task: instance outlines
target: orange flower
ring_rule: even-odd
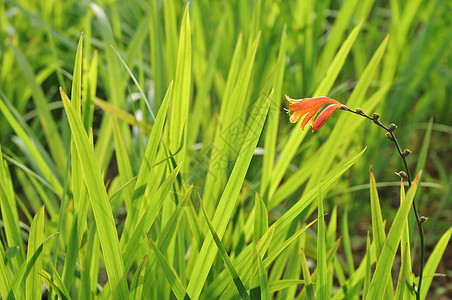
[[[315,132],[320,129],[335,110],[342,107],[342,104],[335,100],[328,97],[321,97],[298,99],[292,99],[285,95],[286,99],[291,103],[288,112],[290,116],[290,122],[294,123],[298,122],[301,117],[305,116],[303,120],[301,126],[302,131],[307,124],[309,120],[309,122]],[[322,106],[331,102],[331,105],[327,106],[317,117],[314,122],[315,114],[319,111]],[[292,115],[290,115],[290,111],[294,111]]]

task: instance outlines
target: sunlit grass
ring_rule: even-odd
[[[394,298],[414,298],[413,282],[418,284],[419,248],[417,229],[409,213],[412,201],[418,201],[420,214],[438,216],[424,224],[428,246],[434,251],[427,259],[420,297],[425,299],[428,291],[437,292],[434,275],[452,234],[449,220],[434,209],[448,207],[451,177],[450,159],[430,155],[429,148],[440,149],[439,130],[450,139],[450,83],[451,36],[447,17],[448,1],[392,1],[383,4],[375,1],[236,1],[115,1],[98,2],[1,0],[0,5],[0,182],[1,228],[0,293],[4,299],[73,298],[192,299],[269,298],[290,299]],[[379,112],[385,123],[396,122],[401,143],[414,150],[408,161],[413,175],[423,169],[423,180],[443,189],[426,189],[416,180],[408,191],[377,186],[379,181],[401,186],[393,173],[403,168],[382,132],[352,114],[336,112],[318,133],[290,123],[283,108],[289,106],[283,94],[296,98],[331,96],[350,107]],[[362,184],[370,184],[365,193],[351,191]],[[430,121],[427,130],[417,125]]]

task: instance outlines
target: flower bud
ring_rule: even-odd
[[[406,157],[411,154],[411,150],[407,149],[405,149],[402,153],[403,156]]]
[[[428,220],[428,217],[422,216],[419,218],[419,223],[421,224]]]
[[[380,116],[378,113],[374,113],[373,116],[373,122],[378,124]]]
[[[363,114],[363,110],[362,109],[358,107],[356,110],[356,113]]]
[[[390,132],[386,132],[385,135],[389,140],[394,141],[394,140]]]
[[[392,132],[398,128],[398,126],[396,124],[392,123],[389,125],[389,131]]]
[[[406,172],[402,171],[398,172],[398,173],[396,172],[394,173],[403,179],[409,180],[408,179],[408,174],[407,176]]]

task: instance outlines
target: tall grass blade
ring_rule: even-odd
[[[27,264],[31,262],[35,253],[39,253],[35,260],[33,265],[29,271],[29,273],[26,279],[26,299],[41,299],[42,291],[42,280],[39,274],[43,266],[43,262],[44,260],[41,252],[38,251],[38,250],[44,241],[44,217],[45,211],[44,206],[35,214],[31,225],[28,242],[27,255]]]
[[[400,207],[395,217],[392,225],[382,249],[380,256],[378,260],[375,272],[370,285],[369,292],[366,299],[381,299],[384,295],[386,289],[384,285],[387,283],[390,276],[391,269],[404,227],[407,221],[408,214],[419,182],[420,173],[419,173],[408,192],[405,200]]]
[[[126,298],[128,294],[128,289],[126,281],[123,261],[120,254],[118,235],[116,229],[115,223],[106,191],[100,171],[99,165],[97,164],[92,146],[90,144],[79,115],[77,113],[67,97],[63,90],[60,90],[63,102],[76,146],[78,154],[82,167],[96,223],[100,241],[103,252],[104,262],[108,273],[111,290],[120,296]]]
[[[217,231],[218,235],[221,239],[224,233],[230,216],[234,207],[242,185],[252,157],[260,136],[268,110],[272,95],[271,93],[261,107],[256,107],[256,117],[249,130],[247,136],[238,156],[237,160],[235,164],[227,185],[222,195],[220,200],[212,222]],[[197,262],[192,273],[187,290],[188,294],[193,298],[197,298],[200,294],[205,281],[216,253],[216,248],[212,237],[207,236],[204,242],[200,252],[197,258]]]

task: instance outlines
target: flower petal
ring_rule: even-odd
[[[286,100],[290,102],[290,103],[294,103],[304,100],[302,99],[293,99],[291,98],[287,95],[285,95]]]
[[[333,104],[326,107],[318,116],[314,122],[313,126],[313,131],[316,131],[320,129],[325,123],[335,110],[341,107],[341,106],[340,102],[339,104]]]
[[[295,111],[290,117],[290,119],[289,119],[291,123],[297,123],[301,117],[305,114],[306,114],[306,111]]]
[[[337,101],[328,97],[326,97],[322,96],[322,97],[309,98],[305,98],[298,101],[294,101],[291,99],[293,101],[288,101],[292,103],[289,108],[294,111],[301,110],[311,109],[315,107],[317,111],[322,106],[329,103],[337,104],[341,104]]]
[[[315,115],[317,111],[318,110],[311,110],[304,118],[301,125],[301,129],[304,130],[305,127],[308,122],[309,120],[311,125],[312,125],[312,120]]]

